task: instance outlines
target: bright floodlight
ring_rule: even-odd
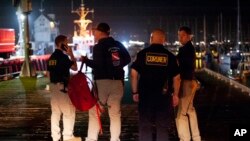
[[[55,23],[54,22],[50,22],[50,26],[51,28],[55,28]]]
[[[126,41],[122,41],[122,44],[127,48],[128,47],[128,43]]]
[[[20,17],[22,21],[25,19],[25,15],[21,14]]]

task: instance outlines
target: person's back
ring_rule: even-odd
[[[176,62],[176,57],[170,52],[166,49],[165,49],[163,45],[159,44],[151,44],[149,47],[143,50],[137,55],[138,59],[142,58],[146,61],[140,61],[143,63],[139,66],[142,68],[137,71],[140,73],[139,84],[139,89],[142,89],[146,91],[144,92],[150,91],[154,91],[155,96],[163,94],[162,93],[162,89],[167,80],[168,82],[167,78],[171,78],[171,72],[167,72],[172,70],[171,69],[172,64],[170,63]],[[135,65],[137,64],[132,64]],[[155,97],[150,97],[153,98]]]
[[[68,47],[68,41],[67,37],[63,35],[60,35],[56,37],[55,42],[56,48],[52,55],[50,57],[47,66],[48,64],[48,76],[50,77],[51,107],[52,114],[51,117],[51,136],[53,140],[53,141],[57,141],[61,140],[61,135],[63,135],[63,137],[64,141],[81,141],[81,137],[74,137],[73,132],[75,120],[75,108],[72,104],[69,98],[67,91],[67,85],[69,80],[70,74],[69,70],[71,69],[76,71],[77,67],[76,60],[70,47]],[[60,120],[62,115],[63,125],[63,131],[61,132],[60,126],[59,126]],[[69,58],[70,55],[70,60]]]
[[[110,141],[119,141],[121,129],[121,112],[120,107],[122,96],[123,98],[124,88],[123,84],[124,74],[123,67],[127,65],[130,61],[130,57],[127,51],[123,45],[109,36],[110,32],[110,28],[108,24],[104,23],[100,23],[94,31],[95,40],[99,42],[94,46],[93,51],[93,61],[86,58],[83,58],[87,66],[93,67],[93,73],[97,88],[98,94],[99,102],[102,108],[107,105],[110,119],[110,130],[111,136]],[[85,141],[94,141],[98,140],[98,134],[100,131],[98,124],[97,114],[96,108],[91,108],[89,111],[89,119],[88,134]]]
[[[130,61],[130,57],[125,48],[121,43],[115,40],[111,37],[107,37],[99,40],[97,45],[94,48],[93,52],[94,52],[93,56],[93,60],[95,60],[96,64],[100,64],[95,66],[97,67],[93,67],[93,72],[94,78],[95,80],[102,79],[114,79],[118,80],[118,79],[122,80],[124,77],[124,72],[123,67],[127,65]]]
[[[68,61],[68,56],[58,49],[56,49],[52,54],[49,59],[49,65],[48,69],[50,73],[50,78],[50,82],[55,83],[60,82],[64,82],[68,80],[70,75],[69,68],[71,67],[71,63],[72,62]],[[52,65],[55,64],[57,65]]]
[[[133,63],[131,67],[131,83],[133,98],[134,102],[139,102],[138,109],[139,107],[139,141],[152,141],[153,139],[152,132],[153,134],[152,124],[155,124],[156,132],[156,141],[164,141],[168,140],[168,133],[169,111],[172,105],[171,104],[172,97],[171,93],[164,93],[165,85],[168,81],[173,81],[175,89],[174,94],[175,99],[178,94],[179,89],[177,83],[177,79],[179,79],[179,69],[177,63],[176,57],[171,53],[164,48],[163,44],[165,41],[165,33],[161,29],[157,29],[152,32],[151,37],[151,44],[148,48],[144,49],[137,54],[137,58]],[[178,99],[173,101],[174,105],[178,104]]]
[[[180,48],[179,47],[179,52],[177,56],[180,68],[180,75],[182,80],[190,80],[194,79],[195,63],[195,57],[196,59],[195,53],[195,49],[191,42],[192,41],[188,41],[187,43]]]

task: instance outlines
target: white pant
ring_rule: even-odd
[[[63,87],[63,85],[61,84],[50,84],[51,98],[51,108],[52,112],[51,119],[51,135],[53,139],[53,141],[57,141],[62,138],[61,137],[60,128],[59,124],[61,117],[62,114],[63,116],[63,139],[66,140],[70,139],[74,137],[73,134],[75,119],[75,107],[73,106],[67,93],[64,93],[60,91]]]
[[[197,117],[195,109],[193,105],[193,101],[195,94],[197,86],[197,84],[195,80],[183,80],[181,84],[181,90],[180,99],[178,107],[178,111],[176,120],[176,124],[178,132],[178,135],[180,139],[180,141],[189,141],[191,140],[191,136],[192,134],[192,140],[195,141],[200,141],[201,139],[198,126]],[[190,134],[190,130],[188,129],[191,129],[191,135]],[[190,128],[189,126],[190,124]]]
[[[98,92],[99,101],[103,104],[107,104],[110,120],[110,129],[111,137],[110,141],[120,141],[119,137],[121,132],[121,116],[120,105],[124,90],[123,85],[121,80],[98,80],[96,81]],[[95,105],[94,107],[89,110],[89,116],[88,133],[88,137],[87,135],[86,141],[97,141],[98,139],[98,135],[100,131],[100,127],[98,121],[96,109]]]

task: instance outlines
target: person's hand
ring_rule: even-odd
[[[133,94],[133,101],[135,102],[139,102],[139,94]]]
[[[67,45],[65,46],[66,52],[66,54],[71,55],[69,56],[73,55],[73,53],[72,48]]]
[[[179,97],[177,95],[173,95],[172,98],[172,103],[173,107],[176,107],[179,103]]]
[[[81,56],[81,59],[80,60],[84,63],[88,60],[87,56]]]

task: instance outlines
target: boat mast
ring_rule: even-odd
[[[204,30],[203,28],[204,33],[203,31],[203,37],[205,46],[206,48],[207,42],[207,38],[206,33],[207,35],[206,30],[206,16],[204,14],[203,22],[203,26]]]
[[[84,37],[90,33],[87,33],[87,27],[91,22],[92,24],[92,21],[88,19],[86,19],[86,16],[90,13],[94,13],[94,12],[93,8],[92,10],[88,10],[90,9],[84,7],[84,3],[83,0],[81,0],[81,4],[79,8],[75,10],[73,10],[73,0],[72,1],[72,9],[71,13],[75,13],[79,15],[80,17],[80,19],[78,20],[74,20],[74,23],[78,25],[79,29],[78,36],[82,36]]]
[[[40,5],[40,9],[39,10],[42,14],[44,11],[43,5],[44,1],[44,0],[41,0]]]
[[[238,5],[237,12],[237,37],[236,50],[239,50],[240,40],[240,29],[241,31],[240,26],[240,0],[237,0],[237,7]]]

